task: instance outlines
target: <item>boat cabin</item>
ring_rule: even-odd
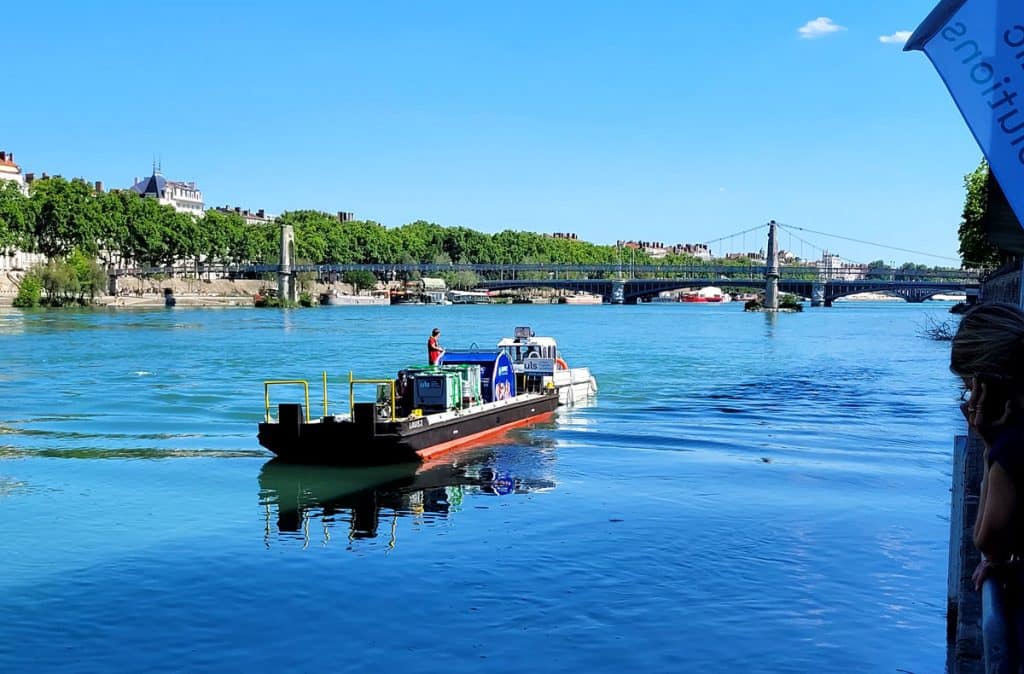
[[[549,370],[553,370],[555,363],[560,357],[555,339],[548,337],[537,337],[529,327],[516,327],[513,338],[503,338],[498,345],[498,349],[507,354],[511,360],[516,373],[522,373],[527,369],[538,374],[550,374]],[[548,361],[543,363],[531,363],[527,366],[527,360],[539,360]]]

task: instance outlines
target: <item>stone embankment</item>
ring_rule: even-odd
[[[109,295],[97,298],[97,304],[103,306],[122,306],[126,307],[163,306],[165,289],[170,289],[174,296],[178,306],[252,306],[252,298],[260,289],[268,286],[268,282],[257,280],[240,280],[236,281],[220,279],[210,281],[191,279],[167,279],[161,280],[149,278],[121,277],[118,282],[118,294],[114,296]]]
[[[96,297],[97,306],[124,307],[155,307],[164,306],[164,291],[169,287],[175,297],[177,306],[253,306],[253,296],[263,289],[276,287],[275,283],[259,280],[232,280],[222,279],[204,280],[175,278],[162,280],[153,278],[121,277],[118,281],[118,294]],[[18,287],[24,274],[20,272],[7,272],[0,275],[0,307],[10,307],[18,291]],[[315,284],[308,290],[313,297],[334,287],[339,293],[352,293],[353,289],[345,284],[338,283],[334,285]]]

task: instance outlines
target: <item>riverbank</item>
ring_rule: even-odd
[[[118,279],[118,293],[114,295],[102,295],[95,299],[95,306],[114,307],[163,307],[165,290],[170,289],[178,306],[201,307],[234,306],[253,306],[253,296],[269,287],[276,287],[275,283],[262,280],[248,280],[179,278],[161,279],[125,276]],[[11,307],[24,273],[19,272],[8,272],[0,275],[0,307]],[[340,293],[351,294],[355,292],[350,285],[342,283],[330,284],[313,284],[308,291],[314,296],[333,289]]]

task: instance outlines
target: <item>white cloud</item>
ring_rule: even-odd
[[[845,30],[845,27],[835,24],[831,18],[825,17],[820,17],[809,22],[797,30],[803,39],[814,39],[823,37],[829,34]]]
[[[908,41],[912,34],[910,31],[898,31],[891,35],[884,35],[879,37],[880,42],[884,44],[904,44]]]

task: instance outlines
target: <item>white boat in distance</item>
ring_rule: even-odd
[[[491,303],[491,299],[490,294],[486,291],[468,291],[450,290],[447,295],[452,304],[487,304]]]
[[[390,296],[385,292],[378,292],[368,295],[344,295],[333,290],[319,295],[319,303],[324,306],[346,306],[391,305]]]
[[[582,305],[588,305],[603,304],[603,296],[599,294],[595,294],[583,292],[578,292],[572,295],[567,295],[560,298],[560,303]]]

